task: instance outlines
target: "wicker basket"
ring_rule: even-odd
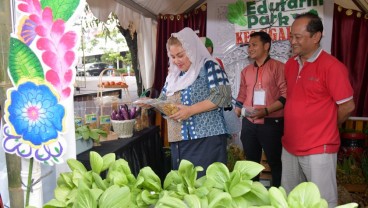
[[[130,119],[132,120],[111,120],[112,125],[113,127],[113,131],[118,134],[119,138],[128,138],[133,136],[134,125],[135,123],[135,119]]]

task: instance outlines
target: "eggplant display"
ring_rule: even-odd
[[[134,119],[138,116],[139,112],[139,107],[134,106],[130,108],[129,107],[127,104],[120,104],[117,110],[113,110],[111,114],[111,120],[129,120]]]

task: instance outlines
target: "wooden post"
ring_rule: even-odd
[[[14,154],[6,154],[7,171],[8,175],[9,198],[10,203],[10,207],[24,207],[24,200],[20,174],[21,170],[21,158]]]
[[[8,182],[9,198],[10,207],[24,207],[23,194],[21,182],[20,171],[21,173],[21,158],[14,154],[5,154],[6,163],[7,169]],[[6,91],[10,85],[5,85],[0,87],[0,94],[1,106],[4,106],[5,94],[6,96]],[[3,112],[3,108],[0,112],[0,119],[2,119]],[[3,151],[2,147],[1,149],[0,147],[0,151]]]

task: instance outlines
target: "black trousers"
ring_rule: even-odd
[[[246,118],[243,118],[242,124],[241,139],[243,147],[245,154],[246,160],[253,161],[259,163],[261,159],[262,153],[262,148],[265,153],[269,165],[271,169],[272,181],[272,186],[279,187],[281,183],[281,177],[282,165],[281,158],[282,148],[281,139],[283,135],[284,123],[282,118],[265,118],[264,124],[255,124],[251,122]],[[253,179],[255,180],[259,180],[259,175]]]

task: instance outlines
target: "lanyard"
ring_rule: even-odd
[[[257,81],[259,81],[258,83],[260,90],[262,87],[262,81],[263,67],[267,61],[271,59],[270,56],[266,56],[268,57],[264,60],[263,65],[262,63],[259,67],[258,64],[255,62],[253,66],[254,66],[258,67],[257,74],[258,74]]]
[[[258,80],[259,89],[263,88],[262,87],[262,81],[263,67],[259,67],[258,69],[259,71],[258,70],[258,75],[257,82]]]

